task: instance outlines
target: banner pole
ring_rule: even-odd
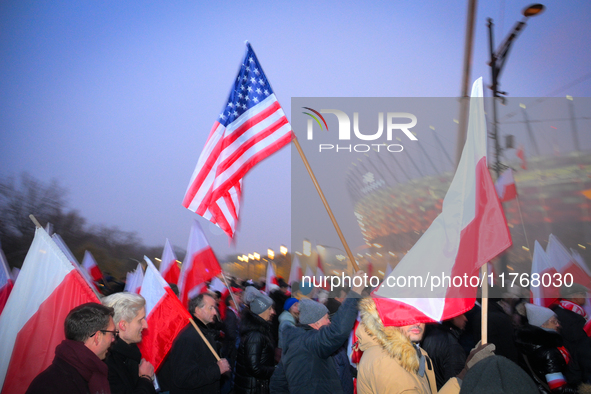
[[[488,290],[488,283],[486,263],[481,268],[481,274],[483,279],[482,288],[482,294],[481,301],[482,299],[481,322],[481,344],[484,345],[488,343]]]
[[[292,130],[292,139],[304,164],[321,199],[333,224],[349,258],[356,272],[359,268],[351,251],[328,203],[313,172],[301,147],[296,136]]]
[[[201,337],[209,349],[215,357],[217,361],[220,361],[220,358],[217,353],[213,348],[210,343],[206,338],[193,319],[194,318],[190,318],[189,320],[195,329]]]

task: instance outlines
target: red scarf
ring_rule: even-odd
[[[101,360],[89,349],[82,342],[66,339],[56,347],[55,353],[56,357],[61,358],[77,370],[80,374],[88,383],[88,387],[91,394],[111,394],[108,378],[108,366]]]
[[[585,310],[580,306],[570,301],[564,299],[559,302],[559,306],[566,310],[569,310],[578,314],[585,318],[586,321],[590,320]]]

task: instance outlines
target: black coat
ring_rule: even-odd
[[[229,308],[227,308],[224,322],[224,338],[222,350],[222,357],[226,358],[229,362],[233,371],[236,358],[237,351],[237,347],[236,345],[239,338],[239,319],[237,315]]]
[[[253,313],[249,309],[245,309],[242,314],[240,331],[241,335],[240,342],[237,353],[234,386],[234,392],[238,394],[265,394],[269,393],[269,381],[275,369],[274,356],[275,349],[273,345],[273,341],[270,323]]]
[[[460,330],[445,324],[428,325],[425,336],[420,346],[426,351],[433,362],[437,388],[439,391],[449,379],[458,375],[464,367],[466,360],[466,355],[464,349],[459,342]]]
[[[56,357],[50,366],[37,376],[32,382],[26,392],[26,394],[60,394],[64,393],[75,394],[85,394],[89,393],[88,383],[74,367],[61,358]]]
[[[347,298],[334,316],[330,325],[321,328],[316,330],[306,325],[292,327],[288,325],[283,332],[285,341],[281,362],[271,380],[271,389],[273,393],[284,393],[289,386],[289,393],[294,394],[332,393],[341,394],[343,391],[336,364],[332,356],[347,340],[350,334],[357,316],[357,307],[360,295],[350,292]]]
[[[519,363],[518,351],[514,339],[514,330],[512,317],[505,313],[502,307],[496,302],[489,300],[488,317],[488,342],[496,345],[495,354],[505,357],[516,363]],[[477,314],[473,323],[473,333],[475,341],[478,342],[481,338],[481,314]]]
[[[168,366],[170,373],[170,394],[216,394],[220,392],[220,382],[221,376],[219,367],[216,359],[194,327],[189,323],[179,334],[175,340],[168,358]],[[193,318],[214,349],[219,353],[219,347],[215,341],[217,331],[207,328],[199,319]]]
[[[529,364],[530,368],[526,365],[524,369],[529,372],[537,383],[541,392],[548,392],[547,387],[539,384],[539,381],[546,383],[546,375],[550,374],[561,373],[565,375],[567,368],[567,363],[559,348],[563,347],[563,339],[557,332],[545,330],[528,324],[517,331],[516,343],[520,351]],[[563,387],[561,392],[567,393],[576,392],[569,387]]]
[[[561,328],[560,333],[564,340],[564,345],[572,356],[572,360],[569,366],[569,374],[567,378],[574,384],[577,385],[582,382],[587,382],[591,380],[591,340],[584,331],[585,319],[581,316],[573,311],[567,310],[557,306],[553,310],[561,324]]]
[[[156,392],[151,380],[139,377],[139,364],[142,358],[140,350],[136,344],[128,344],[120,338],[117,338],[110,348],[106,359],[106,363],[109,369],[108,379],[112,394],[155,394]]]

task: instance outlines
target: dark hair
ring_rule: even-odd
[[[67,316],[64,325],[66,339],[84,342],[92,335],[101,330],[107,329],[110,320],[109,318],[114,316],[114,312],[113,308],[107,307],[97,303],[85,303],[71,310]]]
[[[191,299],[189,300],[188,309],[191,314],[195,313],[194,312],[195,308],[201,308],[205,305],[204,297],[207,296],[215,300],[213,296],[210,294],[206,293],[202,293]]]

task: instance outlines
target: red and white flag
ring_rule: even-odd
[[[544,281],[544,275],[550,278],[554,278],[554,274],[558,272],[556,268],[552,265],[548,256],[536,239],[534,246],[534,250],[531,270],[531,274],[539,274],[540,281]],[[550,286],[532,286],[530,290],[532,294],[532,298],[533,304],[545,307],[549,307],[560,298],[558,287],[554,286],[554,280],[550,281],[545,281],[545,283],[550,283]]]
[[[144,279],[144,273],[142,265],[139,262],[138,265],[134,271],[127,272],[126,277],[126,281],[124,289],[125,292],[135,293],[136,294],[140,294],[141,287]]]
[[[317,267],[315,276],[316,278],[316,283],[323,289],[327,289],[328,285],[326,286],[320,286],[320,284],[324,284],[325,278],[326,277],[324,268],[323,267],[320,254],[318,254],[317,263]]]
[[[13,286],[13,282],[5,256],[1,248],[0,249],[0,315],[4,307],[12,290]]]
[[[64,322],[67,315],[74,307],[87,302],[100,302],[94,292],[43,228],[38,228],[21,270],[18,281],[16,282],[0,319],[0,384],[3,394],[24,393],[33,379],[53,362],[55,347],[65,339]]]
[[[210,246],[198,222],[194,220],[191,230],[185,258],[182,265],[179,282],[180,299],[183,306],[187,306],[189,299],[207,290],[205,283],[221,273],[222,270],[213,251]]]
[[[180,270],[178,265],[176,256],[174,253],[168,238],[167,237],[160,264],[160,268],[159,272],[161,273],[163,278],[169,283],[177,284],[179,279],[180,274]]]
[[[69,248],[59,234],[53,233],[51,236],[52,239],[76,269],[82,276],[100,299],[99,293],[100,289],[98,285],[94,282],[89,273],[85,268],[80,265],[75,257]]]
[[[247,51],[229,96],[211,131],[192,176],[183,201],[183,206],[219,226],[229,237],[233,237],[238,219],[239,207],[242,190],[242,179],[253,166],[284,146],[290,143],[292,134],[291,127],[251,46],[247,42]]]
[[[579,265],[575,259],[557,237],[550,233],[549,242],[546,251],[550,262],[563,277],[563,279],[565,274],[571,274],[575,284],[578,283],[590,289],[591,289],[591,277],[582,266]]]
[[[299,261],[299,259],[296,255],[292,260],[288,282],[289,285],[291,286],[293,282],[300,282],[302,277],[302,272],[301,265]]]
[[[265,286],[265,293],[268,295],[274,288],[278,288],[279,285],[278,282],[274,268],[271,262],[269,260],[266,273]]]
[[[500,201],[503,202],[509,201],[516,198],[517,194],[516,187],[513,175],[513,171],[510,167],[500,175],[495,184],[495,187]]]
[[[82,265],[90,275],[93,281],[99,281],[103,276],[93,256],[89,251],[85,251],[85,254],[82,263]]]
[[[511,239],[507,224],[487,166],[486,153],[486,123],[483,103],[482,78],[473,83],[467,138],[459,164],[443,203],[442,212],[413,247],[403,258],[390,275],[396,279],[400,277],[409,278],[419,276],[428,283],[426,287],[409,283],[404,288],[387,285],[388,277],[383,287],[378,287],[373,293],[378,311],[385,326],[403,326],[420,322],[440,321],[454,317],[471,309],[474,305],[477,287],[465,286],[454,286],[449,280],[441,282],[433,288],[433,276],[463,277],[464,274],[477,276],[479,268],[511,245]]]
[[[179,332],[188,324],[191,316],[186,308],[184,308],[178,298],[153,264],[147,257],[144,257],[147,266],[140,293],[146,301],[146,321],[148,324],[148,329],[143,331],[142,340],[138,345],[143,357],[152,364],[157,371],[171,348],[174,340]]]

